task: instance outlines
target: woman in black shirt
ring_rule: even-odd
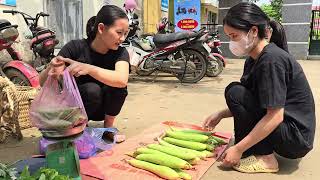
[[[65,62],[71,74],[75,76],[78,87],[89,119],[99,121],[104,120],[104,127],[112,127],[116,116],[119,114],[127,95],[127,85],[129,73],[129,56],[127,50],[119,46],[125,39],[129,30],[128,19],[126,13],[119,7],[112,5],[108,5],[102,7],[95,18],[93,29],[93,33],[87,39],[73,40],[66,44],[61,50],[58,56],[51,61],[50,65],[40,76],[40,82],[44,82],[48,74],[54,76],[59,76],[65,68]],[[118,135],[115,139],[119,142],[124,140],[124,135]]]
[[[313,96],[309,85],[305,75],[299,63],[287,52],[282,43],[273,40],[286,39],[280,36],[284,33],[279,33],[275,27],[272,33],[271,41],[269,44],[266,37],[267,33],[270,29],[270,20],[266,14],[256,5],[251,3],[240,3],[229,10],[223,22],[226,35],[230,38],[230,51],[237,56],[248,56],[244,66],[244,71],[240,81],[231,83],[225,90],[225,97],[228,108],[215,113],[208,117],[203,124],[206,128],[213,129],[223,118],[234,117],[235,145],[226,150],[222,158],[225,166],[233,167],[236,170],[247,173],[266,172],[278,172],[278,162],[274,155],[274,152],[284,157],[293,159],[304,157],[313,147],[315,128],[315,108]]]

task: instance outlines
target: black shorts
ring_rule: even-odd
[[[86,112],[88,116],[89,120],[99,121],[104,120],[105,116],[105,115],[116,116],[118,115],[121,110],[122,107],[128,94],[127,88],[118,88],[112,87],[105,85],[101,85],[93,82],[89,82],[79,85],[78,86],[79,90]]]

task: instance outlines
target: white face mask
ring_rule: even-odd
[[[252,35],[249,41],[249,33],[252,31],[250,30],[247,35],[242,37],[239,41],[230,41],[229,48],[230,50],[234,55],[239,57],[244,56],[248,56],[248,55],[251,51],[253,49],[254,43],[254,39]]]

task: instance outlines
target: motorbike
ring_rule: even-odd
[[[15,50],[12,46],[13,42],[14,44],[19,35],[19,33],[17,29],[18,25],[12,25],[9,21],[5,20],[0,20],[0,51],[5,50],[8,52],[12,59],[12,60],[2,65],[1,70],[1,75],[8,77],[14,84],[17,84],[23,86],[27,86],[38,87],[40,86],[39,81],[39,75],[37,71],[30,65],[22,61],[22,59],[20,53]]]
[[[222,73],[223,69],[225,68],[227,63],[226,59],[222,56],[222,51],[220,50],[221,44],[221,43],[218,36],[218,32],[212,31],[213,32],[208,31],[204,31],[209,33],[206,41],[207,45],[211,48],[211,52],[210,52],[212,56],[207,56],[208,63],[207,67],[207,71],[206,75],[209,77],[215,77]],[[171,28],[174,24],[168,21],[168,20],[165,16],[158,25],[157,28],[158,32],[157,33],[165,34],[166,33],[172,33]],[[195,48],[199,47],[198,49],[206,55],[207,53],[205,49],[203,49],[202,43],[198,44],[199,45],[194,46]],[[153,43],[151,38],[149,37],[150,44],[153,46]],[[214,58],[211,57],[213,56]]]
[[[29,15],[25,13],[13,10],[7,10],[3,12],[6,13],[11,13],[12,15],[19,14],[24,18],[25,22],[32,34],[31,36],[27,37],[26,38],[31,40],[30,49],[31,50],[33,51],[34,57],[32,61],[32,66],[39,72],[40,72],[45,69],[47,65],[51,60],[54,56],[54,52],[55,46],[59,44],[59,40],[56,39],[56,36],[55,31],[51,30],[47,28],[38,26],[38,22],[40,17],[47,17],[50,15],[42,12],[36,14],[35,18],[34,18]]]
[[[38,21],[40,17],[50,16],[48,14],[41,12],[37,14],[35,18],[25,13],[13,10],[4,10],[3,13],[9,13],[13,15],[17,14],[21,14],[23,16],[24,20],[32,34],[31,36],[26,38],[31,40],[30,49],[34,52],[34,57],[30,64],[23,61],[20,55],[17,51],[12,48],[12,44],[15,43],[19,33],[17,29],[18,25],[11,25],[10,21],[4,20],[1,24],[2,30],[0,34],[2,34],[2,40],[0,43],[2,47],[0,50],[5,49],[11,55],[12,60],[6,63],[2,66],[2,70],[5,75],[15,84],[26,86],[39,87],[39,72],[45,69],[47,65],[54,56],[54,48],[59,42],[56,38],[54,31],[38,26]]]
[[[199,52],[195,49],[191,48],[189,46],[199,39],[203,38],[202,34],[203,28],[199,32],[183,32],[167,34],[156,34],[153,39],[156,48],[154,49],[145,50],[139,43],[140,39],[136,36],[130,38],[128,45],[123,44],[124,47],[127,47],[128,51],[131,52],[130,64],[136,67],[136,73],[140,75],[149,75],[156,71],[156,73],[161,72],[171,73],[178,78],[181,82],[188,83],[195,83],[201,80],[205,75],[207,67],[207,64],[204,56]]]
[[[204,36],[207,32],[207,37],[205,41],[199,39],[189,46],[203,54],[207,63],[207,70],[206,75],[209,77],[215,77],[219,75],[223,70],[226,64],[226,59],[219,53],[214,52],[220,47],[214,46],[208,47],[209,43],[213,42],[218,40],[217,36],[217,32],[212,32],[206,31],[202,31]],[[146,51],[150,51],[156,48],[154,41],[153,43],[154,34],[147,34],[145,35],[141,35],[139,40],[136,36],[134,39],[135,43],[141,48]],[[174,26],[172,22],[171,24],[165,16],[157,26],[157,30],[158,30],[157,34],[168,34],[172,33],[169,27]],[[127,39],[129,39],[136,34],[137,27],[134,27],[139,25],[138,18],[134,18],[134,15],[127,13],[130,20],[130,26],[134,31],[130,30],[129,35]],[[153,71],[140,71],[136,71],[138,75],[145,76],[152,74]],[[125,41],[128,43],[128,40]],[[215,45],[217,44],[212,44]]]
[[[159,71],[162,72],[170,73],[177,77],[182,82],[191,83],[195,83],[201,80],[205,74],[207,66],[205,58],[200,52],[190,47],[190,45],[202,37],[203,29],[198,32],[188,32],[157,34],[153,36],[143,35],[145,38],[138,37],[136,32],[138,29],[139,22],[137,17],[133,11],[129,11],[128,15],[130,32],[122,46],[127,48],[131,56],[130,60],[130,64],[135,67],[136,73],[142,76],[149,75],[156,71],[156,78]],[[162,23],[166,24],[165,18]],[[150,39],[147,37],[153,37]]]

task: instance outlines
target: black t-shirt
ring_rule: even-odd
[[[95,51],[91,48],[89,42],[85,39],[81,39],[83,40],[73,40],[69,42],[62,48],[58,54],[59,55],[76,61],[93,65],[102,68],[110,70],[115,70],[115,64],[119,61],[125,61],[129,63],[129,55],[126,49],[122,47],[119,47],[118,50],[110,50],[105,54],[101,54]],[[77,84],[81,84],[89,82],[95,82],[101,85],[102,83],[96,80],[92,77],[89,75],[85,75],[76,78]]]
[[[266,109],[267,108],[284,108],[284,119],[298,128],[306,141],[311,147],[313,143],[315,130],[315,106],[313,96],[309,85],[305,75],[301,66],[293,57],[283,50],[272,43],[265,47],[257,60],[250,58],[247,59],[245,63],[243,75],[241,79],[241,83],[254,94],[254,95],[259,102],[260,108]]]

